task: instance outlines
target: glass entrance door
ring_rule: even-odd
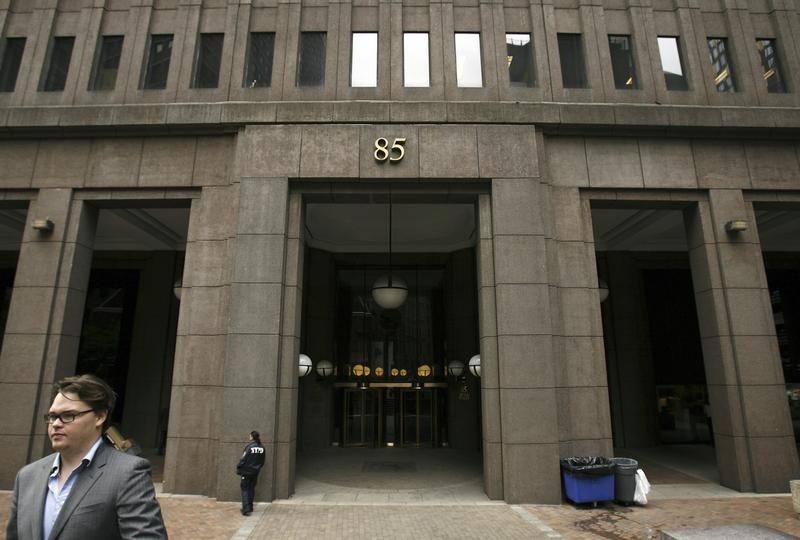
[[[344,435],[343,446],[374,446],[378,433],[378,390],[344,389]]]
[[[402,413],[401,422],[402,446],[437,446],[436,436],[438,419],[436,393],[434,389],[427,389],[417,390],[410,389],[401,391],[401,409]]]

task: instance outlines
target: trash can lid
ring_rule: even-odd
[[[630,458],[620,457],[614,457],[609,460],[619,468],[626,469],[630,468],[637,469],[638,467],[638,461],[634,459]]]

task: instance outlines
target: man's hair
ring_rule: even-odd
[[[254,441],[260,443],[260,436],[259,432],[254,430],[250,434]]]
[[[77,395],[80,400],[88,404],[94,412],[106,411],[107,413],[103,428],[107,428],[116,402],[116,395],[114,391],[105,381],[91,374],[82,375],[63,378],[54,385],[51,400],[52,401],[59,393],[64,394],[71,393]]]

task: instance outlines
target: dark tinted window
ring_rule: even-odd
[[[608,37],[612,68],[616,89],[634,89],[638,88],[638,82],[636,77],[634,60],[632,48],[632,42],[630,36],[624,35],[609,35]]]
[[[509,80],[512,86],[534,86],[536,83],[534,66],[533,61],[533,51],[531,38],[530,34],[506,34],[507,57],[506,60],[509,72]]]
[[[247,58],[246,71],[244,81],[244,86],[252,88],[257,87],[267,87],[271,85],[271,74],[273,65],[274,45],[275,34],[270,32],[255,32],[250,34]]]
[[[557,35],[561,67],[563,88],[586,88],[587,86],[584,56],[582,45],[582,39],[580,34],[559,34]]]
[[[54,37],[51,44],[49,60],[46,64],[46,73],[40,86],[40,90],[47,91],[63,91],[66,82],[74,41],[74,37]]]
[[[299,58],[297,76],[297,86],[316,86],[323,85],[325,77],[326,35],[324,32],[303,32],[300,34],[299,53]]]
[[[100,50],[93,73],[92,80],[90,83],[90,90],[113,90],[115,86],[120,60],[124,36],[102,36],[100,44]]]
[[[222,51],[224,39],[224,34],[218,33],[200,34],[197,50],[192,88],[214,88],[218,87]]]
[[[787,90],[783,77],[775,39],[757,39],[757,46],[763,69],[763,77],[767,84],[768,93],[785,93]]]
[[[173,40],[173,35],[152,35],[150,41],[150,45],[143,85],[143,89],[161,89],[166,88]]]
[[[2,60],[2,65],[0,65],[0,92],[12,92],[14,91],[24,49],[26,38],[5,38]]]

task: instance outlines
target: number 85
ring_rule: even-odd
[[[374,146],[375,146],[374,157],[377,162],[385,162],[387,159],[391,162],[397,162],[403,159],[405,153],[404,146],[407,138],[395,138],[391,147],[389,147],[388,139],[381,137],[376,140]]]

